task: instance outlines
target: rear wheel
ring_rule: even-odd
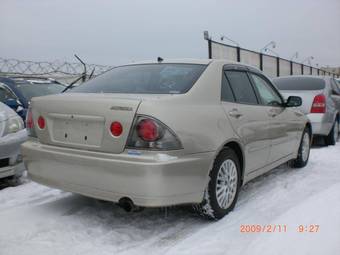
[[[309,157],[311,144],[311,135],[308,128],[305,128],[304,132],[303,132],[300,144],[298,153],[298,157],[291,162],[291,166],[295,168],[301,168],[307,165]]]
[[[211,219],[221,219],[233,209],[236,203],[240,186],[241,173],[239,160],[235,152],[231,148],[227,148],[222,150],[215,160],[213,167],[209,175],[210,179],[207,187],[204,193],[204,198],[201,204],[193,206],[198,213],[204,217]]]
[[[335,120],[335,121],[331,130],[329,134],[325,139],[327,145],[335,145],[338,140],[339,134],[339,125],[338,120]]]

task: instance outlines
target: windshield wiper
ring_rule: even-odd
[[[75,54],[74,56],[80,61],[84,68],[84,70],[81,76],[74,81],[69,84],[61,93],[63,93],[72,88],[74,84],[75,84],[80,80],[82,80],[84,83],[86,80],[87,73],[86,64]],[[90,75],[88,80],[92,78],[92,77],[94,73],[95,69],[94,67]]]
[[[76,82],[77,83],[81,78],[82,80],[82,76],[76,79],[76,80],[72,82],[67,86],[66,87],[61,93],[63,93],[72,88]]]

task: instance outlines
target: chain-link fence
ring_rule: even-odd
[[[206,32],[205,34],[205,38],[208,42],[208,52],[209,58],[214,59],[224,59],[237,62],[241,62],[247,64],[257,67],[270,77],[274,77],[292,75],[325,75],[337,77],[340,77],[340,74],[334,73],[318,68],[289,60],[275,56],[270,55],[242,48],[238,46],[234,46],[215,41],[210,38]]]

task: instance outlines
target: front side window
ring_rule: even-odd
[[[250,74],[259,93],[261,100],[264,105],[274,106],[278,106],[282,105],[282,101],[281,97],[277,94],[268,82],[261,77],[255,74]]]
[[[254,90],[246,72],[242,71],[233,71],[229,70],[231,71],[225,71],[225,73],[229,82],[235,97],[236,101],[236,102],[240,103],[249,104],[258,104],[257,98]]]
[[[89,93],[122,93],[145,94],[183,94],[190,90],[191,88],[206,68],[206,65],[194,64],[172,64],[161,63],[157,64],[146,64],[122,66],[114,68],[111,70],[71,90],[70,93],[76,92]]]

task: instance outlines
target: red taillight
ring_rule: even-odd
[[[156,141],[160,136],[160,134],[158,126],[154,120],[150,119],[144,119],[140,121],[137,126],[137,135],[145,141],[151,142],[152,141]]]
[[[113,121],[110,127],[111,134],[114,136],[120,136],[122,134],[123,130],[123,128],[120,122],[116,121],[114,123]]]
[[[326,107],[326,100],[325,95],[321,94],[314,96],[314,98],[313,103],[311,109],[311,113],[325,113]]]
[[[34,128],[34,124],[32,112],[30,109],[27,114],[26,121],[26,126],[28,129],[32,129]]]
[[[127,141],[126,147],[136,149],[161,150],[174,150],[183,148],[180,141],[174,132],[170,128],[160,121],[154,118],[146,116],[140,115],[135,117],[133,126],[129,134]]]
[[[41,116],[40,115],[37,122],[38,123],[38,127],[41,129],[44,129],[46,124],[45,121],[45,119]]]

